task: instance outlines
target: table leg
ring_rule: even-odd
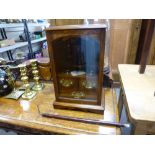
[[[121,115],[123,107],[123,92],[121,87],[120,91],[118,103],[118,107],[119,119],[120,120]]]

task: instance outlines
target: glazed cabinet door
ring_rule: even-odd
[[[100,37],[99,32],[95,33],[93,33],[95,32],[90,30],[88,34],[82,34],[80,30],[76,35],[72,35],[72,33],[69,35],[62,35],[58,37],[56,36],[58,35],[52,36],[56,38],[50,43],[52,44],[53,54],[53,59],[55,67],[56,78],[58,94],[58,100],[61,99],[65,100],[70,100],[70,102],[79,101],[87,101],[91,104],[97,103],[99,87],[98,85],[99,83],[99,71],[100,63],[99,65],[100,59],[99,61],[100,55]]]

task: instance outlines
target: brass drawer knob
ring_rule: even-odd
[[[61,78],[60,83],[62,86],[67,88],[68,87],[72,86],[73,85],[73,81],[69,79],[62,79]]]
[[[96,88],[96,82],[92,81],[88,81],[84,80],[86,81],[82,81],[81,85],[85,88],[87,89],[91,89]]]
[[[75,98],[79,99],[80,98],[84,98],[85,96],[86,95],[82,92],[74,91],[74,93],[73,91],[71,95]]]

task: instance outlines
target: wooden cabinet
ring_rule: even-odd
[[[54,108],[63,108],[79,110],[85,110],[97,113],[103,113],[104,109],[104,101],[101,102],[101,99],[103,80],[104,52],[105,48],[105,37],[106,25],[90,25],[58,26],[52,27],[46,30],[47,39],[50,58],[52,64],[53,74],[53,79],[54,83],[56,100],[54,104]]]
[[[118,64],[135,64],[136,54],[138,45],[139,37],[141,26],[141,21],[143,20],[137,19],[110,19],[110,31],[109,50],[109,55],[111,70],[113,75],[113,79],[116,81],[120,80],[119,79],[118,72]],[[85,20],[81,19],[53,19],[55,20],[51,20],[51,24],[54,25],[68,25],[83,24]],[[149,64],[155,64],[155,58],[154,60],[155,54],[155,43],[152,42],[151,51],[150,57],[148,61]],[[95,21],[95,24],[99,23],[103,23],[106,21],[102,19],[97,20],[99,21]],[[94,21],[95,20],[90,19],[88,20],[92,25]],[[154,35],[154,41],[155,39],[155,33]],[[106,61],[109,58],[105,58]]]

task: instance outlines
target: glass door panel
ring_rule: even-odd
[[[99,65],[99,59],[100,43],[98,38],[92,35],[76,35],[72,36],[66,36],[59,38],[55,39],[52,43],[53,47],[53,54],[55,63],[58,88],[59,97],[68,98],[80,99],[87,100],[97,100],[98,79]]]

